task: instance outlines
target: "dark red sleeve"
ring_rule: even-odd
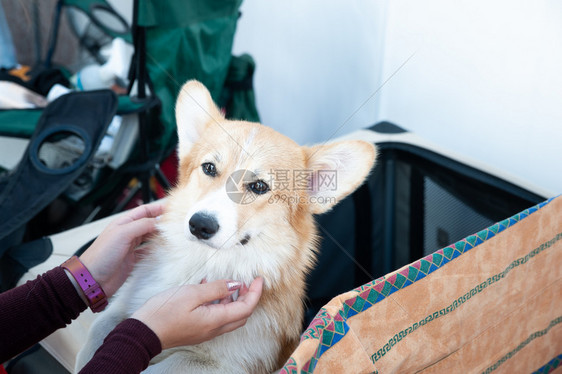
[[[0,362],[3,362],[22,352],[46,337],[56,330],[65,326],[78,316],[86,307],[62,268],[57,267],[34,280],[0,294]]]
[[[18,287],[0,294],[0,363],[4,362],[29,348],[58,329],[64,327],[86,309],[86,305],[82,300],[66,274],[60,266]],[[161,352],[161,344],[157,335],[143,323],[134,319],[127,319],[118,325],[107,337],[90,362],[80,373],[139,373],[147,367],[150,360]]]
[[[129,318],[120,323],[106,338],[103,344],[96,352],[93,357],[89,362],[80,372],[80,374],[99,373],[125,374],[132,373],[139,373],[148,367],[150,360],[155,356],[161,352],[161,344],[159,339],[155,333],[143,323],[135,319]]]

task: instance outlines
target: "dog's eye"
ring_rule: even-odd
[[[212,163],[207,162],[202,164],[202,169],[205,174],[211,176],[211,177],[215,177],[217,174],[216,166]]]
[[[269,186],[264,181],[260,180],[257,180],[259,181],[248,183],[248,187],[252,192],[257,194],[260,195],[265,193],[269,191]]]

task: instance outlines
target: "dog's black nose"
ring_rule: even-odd
[[[219,225],[215,217],[204,213],[196,213],[190,218],[189,223],[189,227],[190,231],[193,235],[199,239],[203,239],[205,240],[210,238],[219,230]]]

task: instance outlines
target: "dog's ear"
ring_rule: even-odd
[[[376,149],[373,144],[358,140],[349,140],[323,145],[319,145],[306,148],[307,164],[307,169],[312,171],[308,189],[309,197],[309,205],[312,213],[317,214],[326,212],[361,185],[373,166],[376,158]]]
[[[192,146],[199,138],[205,128],[209,123],[221,121],[224,119],[220,111],[214,103],[210,94],[206,87],[198,81],[192,80],[184,84],[180,90],[176,104],[176,118],[178,137],[178,154],[180,159],[188,154]]]

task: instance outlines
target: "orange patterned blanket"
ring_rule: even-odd
[[[322,308],[302,337],[300,344],[280,373],[497,373],[562,372],[562,196],[535,206],[359,288],[338,296]]]

